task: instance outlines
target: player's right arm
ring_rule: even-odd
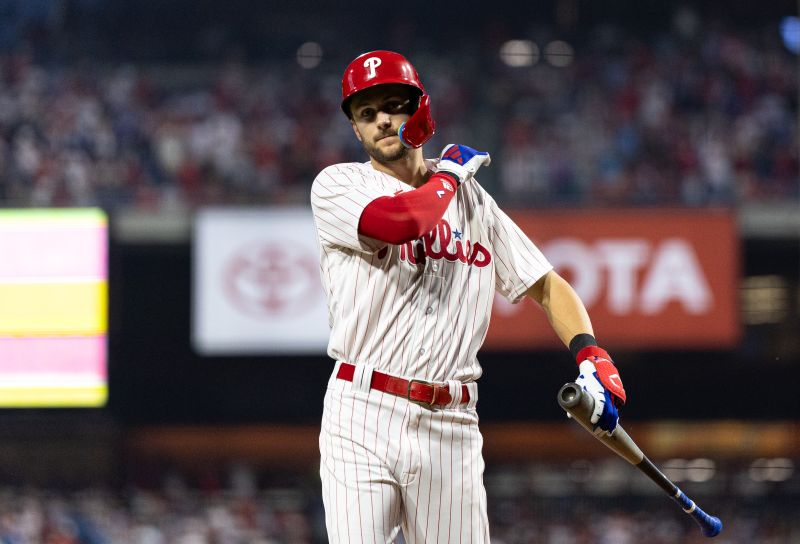
[[[356,163],[330,165],[319,173],[312,184],[310,200],[317,232],[322,246],[347,249],[359,252],[374,253],[386,245],[385,243],[361,234],[359,230],[359,221],[363,211],[370,202],[393,193],[396,188],[378,184],[365,173],[363,165]]]
[[[425,184],[413,191],[404,192],[394,196],[382,197],[368,204],[362,213],[359,224],[359,233],[391,244],[398,245],[417,239],[434,228],[444,214],[455,193],[455,189],[464,182],[472,178],[477,170],[483,165],[488,165],[491,160],[488,153],[477,151],[464,145],[450,144],[444,148],[441,154],[437,172],[432,175]]]
[[[318,234],[322,245],[351,249],[361,252],[374,253],[387,244],[401,244],[418,238],[435,227],[436,223],[440,220],[457,189],[457,180],[446,173],[435,173],[421,188],[390,194],[398,189],[396,184],[384,184],[372,177],[365,175],[360,164],[341,164],[328,167],[319,174],[312,185],[311,202]]]
[[[434,228],[445,212],[455,193],[457,182],[455,178],[447,173],[437,172],[431,176],[425,184],[415,190],[403,192],[393,196],[383,196],[372,201],[364,209],[360,217],[358,228],[360,234],[391,244],[398,245],[417,239]]]
[[[375,252],[387,243],[397,245],[417,239],[434,228],[443,216],[459,185],[471,178],[480,166],[490,162],[489,154],[459,145],[447,145],[443,151],[439,163],[438,171],[420,188],[395,194],[386,194],[386,188],[379,187],[359,170],[359,165],[336,165],[327,168],[319,174],[312,185],[311,202],[320,239],[325,244],[349,248],[360,251]]]

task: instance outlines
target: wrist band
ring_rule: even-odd
[[[574,336],[568,345],[574,359],[577,359],[579,353],[583,348],[591,346],[598,346],[598,345],[593,335],[586,333],[582,333]]]

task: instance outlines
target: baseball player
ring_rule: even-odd
[[[475,180],[476,171],[490,163],[490,155],[462,145],[447,145],[436,160],[424,160],[421,147],[435,132],[429,98],[414,67],[399,53],[375,50],[358,56],[346,69],[342,83],[342,108],[369,157],[369,162],[337,164],[326,168],[313,180],[311,203],[319,242],[322,280],[327,294],[331,332],[328,353],[336,362],[326,390],[320,437],[322,489],[329,540],[336,543],[394,542],[401,530],[407,543],[489,542],[489,532],[483,474],[482,441],[476,409],[481,368],[476,355],[486,335],[495,290],[515,304],[527,295],[540,304],[557,334],[569,348],[579,366],[577,382],[594,397],[596,409],[592,419],[597,433],[613,433],[618,421],[617,407],[626,401],[619,374],[607,352],[597,346],[588,314],[572,288],[558,275],[540,251]]]

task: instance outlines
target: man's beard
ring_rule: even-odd
[[[382,164],[385,164],[399,160],[405,157],[408,152],[408,148],[407,148],[401,144],[397,150],[389,153],[384,152],[382,149],[378,149],[377,142],[374,144],[370,144],[364,143],[363,146],[370,157]]]

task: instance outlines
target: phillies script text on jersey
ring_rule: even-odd
[[[435,228],[421,238],[422,244],[417,244],[418,251],[415,256],[413,242],[408,242],[400,246],[399,259],[414,265],[424,262],[425,257],[432,259],[445,259],[450,262],[460,261],[465,264],[481,267],[487,266],[491,261],[491,255],[488,249],[478,242],[473,243],[469,240],[461,240],[459,231],[452,231],[450,224],[443,218]],[[380,259],[386,255],[388,249],[384,248],[379,254]],[[456,237],[454,250],[449,249],[451,241]],[[435,247],[438,240],[439,250]],[[420,253],[420,249],[424,251],[424,255]]]

